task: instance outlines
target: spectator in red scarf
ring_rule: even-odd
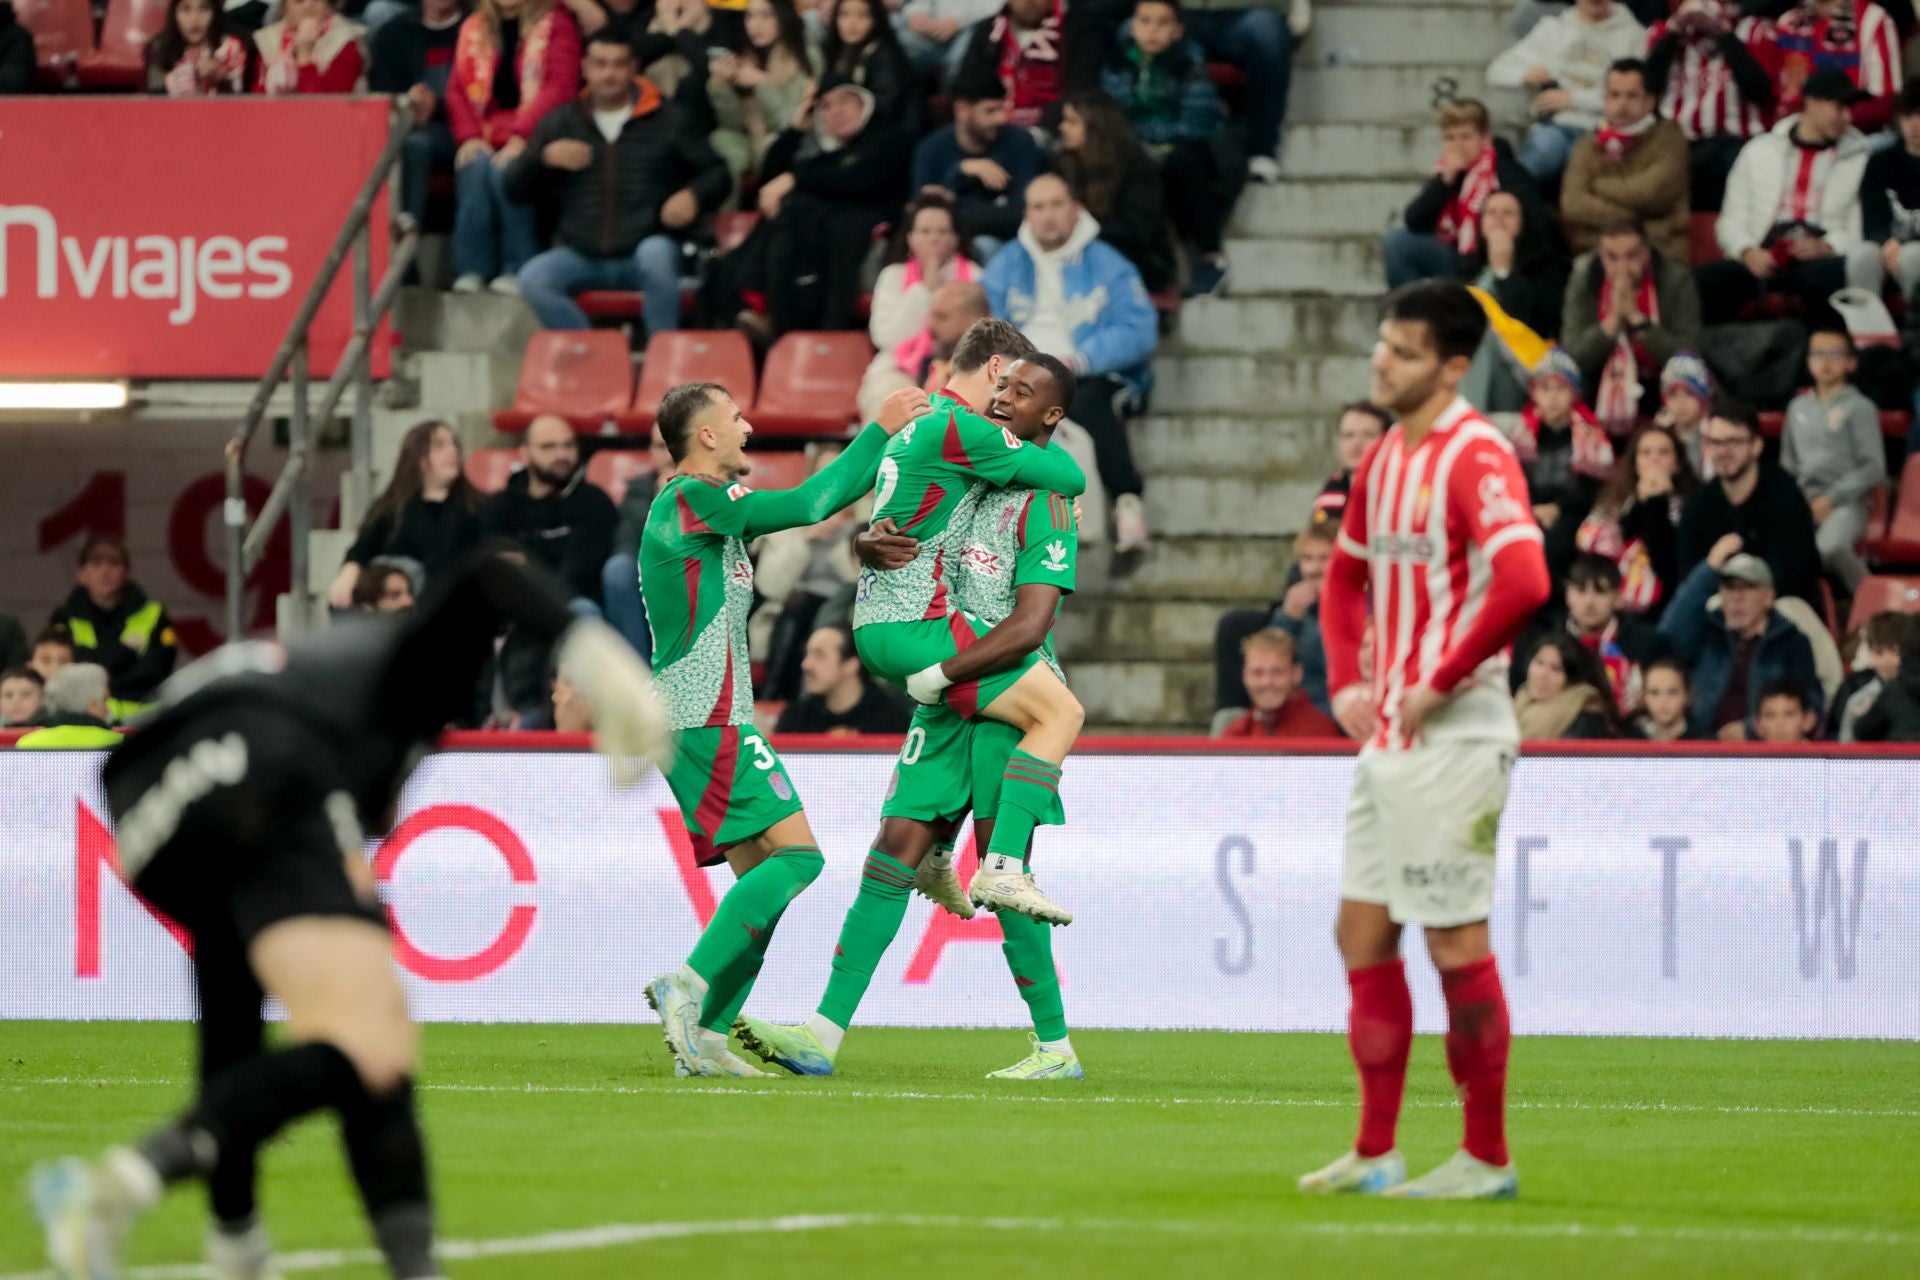
[[[1623,220],[1636,220],[1651,243],[1667,260],[1687,262],[1690,240],[1687,139],[1675,122],[1658,119],[1645,64],[1635,58],[1615,62],[1605,78],[1604,115],[1600,129],[1576,142],[1563,177],[1561,203],[1564,224],[1578,254],[1595,249],[1602,228]]]
[[[571,13],[551,0],[481,0],[478,9],[461,24],[446,104],[456,144],[457,205],[452,241],[456,292],[478,292],[491,281],[495,292],[518,294],[517,272],[538,250],[535,209],[509,200],[503,187],[506,168],[520,155],[540,118],[573,98],[580,83],[582,54],[580,36]]]
[[[1702,336],[1701,293],[1684,258],[1670,259],[1653,249],[1639,224],[1625,219],[1603,227],[1597,248],[1575,262],[1564,306],[1560,338],[1594,392],[1595,416],[1613,437],[1629,435],[1641,416],[1651,416],[1659,407],[1659,376],[1667,361],[1682,350],[1698,350]]]
[[[1381,406],[1362,400],[1343,406],[1337,423],[1335,445],[1339,468],[1324,484],[1313,504],[1312,523],[1337,529],[1343,516],[1354,471],[1369,450],[1392,425],[1392,415]]]
[[[229,33],[219,0],[171,0],[164,28],[147,44],[147,91],[173,97],[198,97],[245,92],[251,83],[249,47],[241,36]]]
[[[1056,109],[1065,94],[1064,6],[1061,0],[1010,0],[998,14],[975,25],[955,79],[969,81],[982,74],[996,74],[1009,87],[1008,122],[1029,129],[1057,118]]]
[[[1646,61],[1650,86],[1659,99],[1661,116],[1677,125],[1690,143],[1690,196],[1694,211],[1719,211],[1727,177],[1744,142],[1766,131],[1776,96],[1772,79],[1747,43],[1760,24],[1753,18],[1742,19],[1733,0],[1679,0],[1671,19],[1653,24]]]
[[[1514,191],[1528,207],[1526,223],[1545,225],[1544,210],[1535,217],[1538,199],[1532,179],[1518,163],[1505,140],[1493,138],[1488,109],[1479,101],[1464,99],[1445,103],[1437,114],[1444,144],[1434,173],[1403,213],[1404,226],[1388,231],[1381,246],[1389,288],[1436,276],[1457,277],[1467,274],[1467,263],[1479,249],[1479,214],[1488,197],[1496,190]]]
[[[1812,323],[1833,323],[1826,300],[1846,283],[1845,255],[1860,241],[1863,223],[1861,188],[1871,145],[1851,123],[1851,112],[1862,93],[1841,70],[1825,68],[1808,77],[1800,89],[1801,112],[1781,120],[1771,131],[1750,141],[1742,150],[1730,176],[1715,234],[1726,259],[1700,268],[1700,294],[1708,303],[1705,319],[1710,324],[1733,320],[1767,291],[1796,292]]]
[[[1277,629],[1266,629],[1244,638],[1241,645],[1244,656],[1242,676],[1251,703],[1248,713],[1224,727],[1218,736],[1228,739],[1336,739],[1343,736],[1337,723],[1313,706],[1301,684],[1302,672],[1292,635]]]
[[[1539,629],[1515,643],[1514,681],[1524,680],[1531,657],[1550,633],[1569,635],[1598,659],[1620,715],[1625,716],[1641,703],[1644,670],[1655,660],[1670,653],[1669,643],[1652,624],[1621,610],[1621,576],[1617,565],[1605,556],[1583,553],[1575,558],[1569,570],[1560,608],[1546,611]]]
[[[304,94],[347,94],[363,90],[366,63],[360,26],[339,16],[333,0],[287,0],[282,11],[282,20],[259,30],[254,37],[259,57],[259,70],[255,91],[273,95]]]
[[[1662,370],[1660,380],[1661,406],[1654,418],[1654,424],[1672,432],[1696,477],[1704,471],[1703,450],[1701,432],[1715,395],[1715,384],[1711,372],[1703,358],[1691,351],[1682,351],[1670,358]]]
[[[1870,0],[1805,0],[1773,23],[1759,28],[1752,37],[1753,48],[1774,81],[1777,115],[1784,118],[1802,110],[1809,81],[1816,73],[1838,72],[1861,93],[1852,121],[1863,133],[1876,133],[1890,123],[1901,72],[1900,38],[1887,11]]]
[[[1619,452],[1614,472],[1597,496],[1592,510],[1575,535],[1579,550],[1601,555],[1617,565],[1621,579],[1620,608],[1656,622],[1679,579],[1677,539],[1679,523],[1686,500],[1699,485],[1698,475],[1671,429],[1657,424],[1640,429]]]
[[[1611,444],[1582,397],[1580,371],[1567,352],[1555,347],[1544,356],[1531,375],[1529,406],[1523,412],[1524,433],[1514,442],[1520,455],[1535,518],[1545,535],[1547,561],[1555,582],[1562,580],[1575,551],[1575,532],[1591,509],[1601,485],[1615,463]]]

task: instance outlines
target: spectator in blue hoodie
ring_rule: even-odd
[[[1136,0],[1129,30],[1120,37],[1102,75],[1102,86],[1123,111],[1138,137],[1160,163],[1172,222],[1182,237],[1192,242],[1197,256],[1187,290],[1189,296],[1212,293],[1224,282],[1227,267],[1222,238],[1225,224],[1246,178],[1246,162],[1235,134],[1226,129],[1226,116],[1198,43],[1187,40],[1179,0]]]
[[[1663,617],[1659,628],[1693,672],[1689,724],[1694,734],[1726,741],[1746,741],[1758,738],[1755,720],[1766,685],[1790,679],[1807,692],[1806,708],[1817,717],[1821,712],[1822,689],[1809,639],[1775,607],[1774,578],[1766,560],[1740,550],[1739,536],[1728,534],[1688,576]]]

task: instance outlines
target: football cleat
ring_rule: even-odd
[[[973,919],[977,910],[968,899],[967,892],[950,862],[937,867],[930,859],[922,862],[915,875],[914,890],[950,913],[962,919]]]
[[[661,1017],[663,1037],[679,1069],[675,1073],[698,1074],[699,1047],[695,1040],[701,1003],[678,973],[669,973],[656,978],[647,984],[645,991],[648,1003]]]
[[[699,1028],[696,1040],[700,1055],[689,1074],[707,1077],[771,1078],[773,1074],[754,1067],[732,1052],[727,1037],[711,1029]]]
[[[62,1280],[109,1280],[116,1273],[119,1250],[137,1215],[157,1197],[158,1187],[149,1166],[132,1151],[113,1149],[96,1165],[74,1156],[35,1167],[29,1178],[29,1195],[45,1233],[48,1257]],[[137,1160],[146,1180],[155,1181],[145,1195],[135,1191],[129,1178],[121,1175],[122,1168]]]
[[[832,1076],[834,1069],[834,1056],[807,1025],[787,1026],[769,1023],[743,1016],[733,1027],[744,1047],[767,1063],[797,1075],[814,1076]]]
[[[1517,1171],[1511,1160],[1504,1166],[1491,1165],[1460,1149],[1445,1163],[1426,1174],[1388,1189],[1383,1194],[1397,1198],[1459,1200],[1496,1199],[1515,1199],[1518,1193]]]
[[[1028,1033],[1033,1051],[1028,1057],[1010,1067],[990,1073],[986,1078],[1016,1080],[1085,1079],[1085,1074],[1076,1055],[1043,1049],[1036,1034]]]
[[[975,874],[969,892],[970,899],[977,906],[996,911],[1008,911],[1028,916],[1048,924],[1067,925],[1072,922],[1072,914],[1054,902],[1038,889],[1032,874],[1011,871],[991,872],[983,868]]]
[[[1406,1177],[1404,1158],[1395,1149],[1374,1157],[1364,1157],[1350,1150],[1324,1168],[1300,1177],[1296,1185],[1301,1192],[1311,1194],[1381,1194],[1403,1183]]]
[[[225,1232],[217,1225],[210,1226],[206,1238],[207,1269],[215,1280],[281,1280],[281,1274],[272,1264],[270,1239],[264,1225],[257,1222],[244,1231],[236,1233]]]

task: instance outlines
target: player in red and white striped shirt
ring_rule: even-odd
[[[1683,0],[1670,20],[1655,23],[1648,32],[1647,76],[1660,100],[1659,115],[1676,123],[1690,142],[1690,206],[1696,211],[1719,211],[1727,176],[1744,141],[1765,132],[1771,122],[1775,91],[1771,74],[1748,45],[1763,24],[1756,18],[1741,19],[1736,0]]]
[[[1511,1028],[1489,936],[1496,836],[1519,736],[1507,683],[1507,647],[1549,595],[1544,548],[1518,461],[1505,438],[1457,393],[1486,329],[1485,315],[1466,287],[1431,279],[1390,295],[1374,354],[1372,398],[1399,419],[1358,467],[1323,594],[1322,623],[1335,716],[1363,746],[1350,796],[1338,938],[1351,989],[1349,1043],[1362,1081],[1361,1125],[1354,1150],[1300,1181],[1301,1190],[1459,1199],[1511,1197],[1518,1189],[1504,1134],[1504,1088]],[[1447,1058],[1465,1110],[1464,1148],[1438,1169],[1410,1183],[1394,1141],[1414,1018],[1398,941],[1405,923],[1421,924],[1449,1006]],[[1373,668],[1363,684],[1357,656],[1369,607],[1373,629]]]

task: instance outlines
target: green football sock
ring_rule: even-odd
[[[719,1007],[732,1000],[747,970],[743,968],[725,984],[720,981],[757,947],[762,957],[774,924],[788,905],[818,877],[825,863],[817,847],[790,846],[777,849],[763,862],[742,876],[725,896],[687,960],[687,967],[708,984],[709,994],[724,985]]]
[[[834,955],[830,981],[816,1012],[842,1029],[849,1026],[879,962],[901,927],[916,873],[898,861],[876,850],[870,852],[864,867],[857,896],[844,921]]]
[[[1036,825],[1060,821],[1061,802],[1058,794],[1061,768],[1016,748],[1009,758],[1002,779],[999,807],[988,853],[1025,863],[1033,830]]]
[[[1051,953],[1051,926],[1026,916],[1003,910],[998,916],[1004,938],[1002,949],[1020,994],[1029,1007],[1036,1034],[1043,1043],[1066,1040],[1069,1034],[1057,972]]]
[[[767,949],[781,916],[777,913],[742,955],[710,984],[702,1004],[700,1026],[723,1035],[729,1035],[747,1000],[763,965]]]

